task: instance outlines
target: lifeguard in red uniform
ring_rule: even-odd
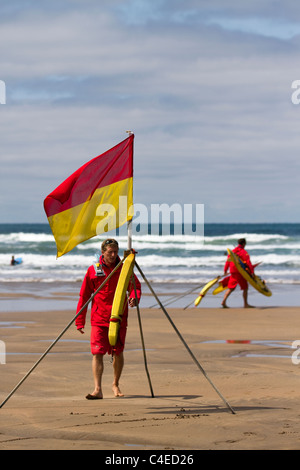
[[[248,304],[248,283],[241,274],[240,274],[232,261],[230,261],[230,256],[228,256],[227,260],[224,267],[224,274],[226,275],[229,268],[230,271],[230,276],[228,284],[228,289],[226,290],[222,304],[223,308],[228,308],[226,302],[229,296],[235,289],[238,284],[243,292],[244,308],[249,308],[253,307]],[[250,257],[248,253],[245,249],[246,239],[243,238],[238,240],[238,246],[232,250],[247,266],[249,269],[249,273],[252,274],[254,273],[254,268],[250,260]]]
[[[106,353],[113,354],[113,364],[114,374],[113,391],[115,396],[119,397],[123,395],[119,387],[119,381],[123,369],[124,361],[123,350],[124,350],[127,327],[128,307],[126,302],[121,321],[118,340],[116,346],[112,348],[109,343],[108,335],[112,305],[121,270],[121,265],[100,291],[95,296],[92,301],[91,314],[91,350],[93,357],[93,362],[92,364],[95,387],[94,391],[85,397],[89,400],[102,399],[102,378],[104,367],[103,358]],[[78,315],[75,321],[77,329],[83,334],[86,321],[87,310],[88,310],[87,302],[118,264],[120,260],[118,256],[119,247],[117,241],[113,239],[107,239],[102,244],[101,248],[102,254],[97,264],[97,268],[93,265],[89,267],[82,284],[77,309]],[[136,306],[135,289],[131,282],[128,287],[128,291],[129,297],[128,302],[130,307]],[[137,277],[134,275],[137,297],[139,302],[141,296],[141,285]]]

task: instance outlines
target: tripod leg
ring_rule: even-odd
[[[182,336],[174,323],[162,304],[155,293],[152,287],[145,276],[144,275],[138,264],[135,262],[137,268],[148,287],[154,296],[156,300],[173,327],[175,331],[191,356],[193,360],[197,366],[211,385],[219,396],[223,401],[228,408],[232,413],[233,414],[235,414],[235,412],[213,383],[190,349]]]
[[[150,389],[152,398],[154,398],[154,395],[149,372],[148,370],[147,361],[145,347],[143,335],[141,319],[139,306],[137,294],[136,289],[136,285],[135,280],[133,275],[132,278],[134,288],[136,303],[138,319],[140,332],[142,344],[144,360],[144,363]]]

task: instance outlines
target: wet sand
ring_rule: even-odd
[[[125,398],[114,398],[112,391],[112,368],[110,357],[106,356],[103,380],[104,400],[89,401],[84,396],[93,390],[88,325],[84,337],[72,326],[15,393],[0,410],[0,450],[61,449],[118,451],[125,450],[130,453],[140,450],[199,450],[296,449],[300,448],[300,409],[299,386],[300,366],[292,363],[292,342],[300,338],[300,309],[295,307],[242,309],[198,308],[183,309],[166,307],[168,313],[200,365],[223,397],[234,410],[234,415],[198,367],[161,309],[142,308],[141,313],[148,368],[154,397],[146,373],[136,309],[130,311],[125,357],[125,365],[120,385]],[[0,370],[1,376],[0,398],[2,402],[74,316],[74,311],[57,309],[52,311],[12,312],[0,312],[0,339],[2,343]],[[3,346],[6,347],[5,364]]]

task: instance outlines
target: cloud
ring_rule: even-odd
[[[42,206],[43,198],[65,178],[85,162],[108,149],[124,138],[126,129],[135,131],[135,188],[136,202],[147,204],[156,203],[205,203],[206,221],[297,221],[299,217],[297,173],[298,167],[298,122],[300,109],[291,102],[291,83],[299,77],[297,63],[299,43],[295,18],[299,11],[292,2],[284,3],[284,10],[271,2],[254,2],[220,1],[144,1],[76,1],[54,2],[13,2],[1,4],[0,10],[3,51],[1,72],[7,88],[7,105],[0,105],[1,136],[0,215],[2,221],[45,221]],[[287,32],[290,26],[294,32],[291,37]]]

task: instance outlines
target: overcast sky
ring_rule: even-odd
[[[43,207],[43,199],[76,169],[127,137],[126,129],[135,133],[134,171],[134,201],[140,204],[205,204],[205,222],[299,222],[300,169],[300,105],[292,103],[292,83],[300,78],[300,4],[294,0],[253,0],[249,2],[231,0],[0,0],[0,79],[6,84],[6,104],[0,104],[0,163],[0,222],[47,222]]]

